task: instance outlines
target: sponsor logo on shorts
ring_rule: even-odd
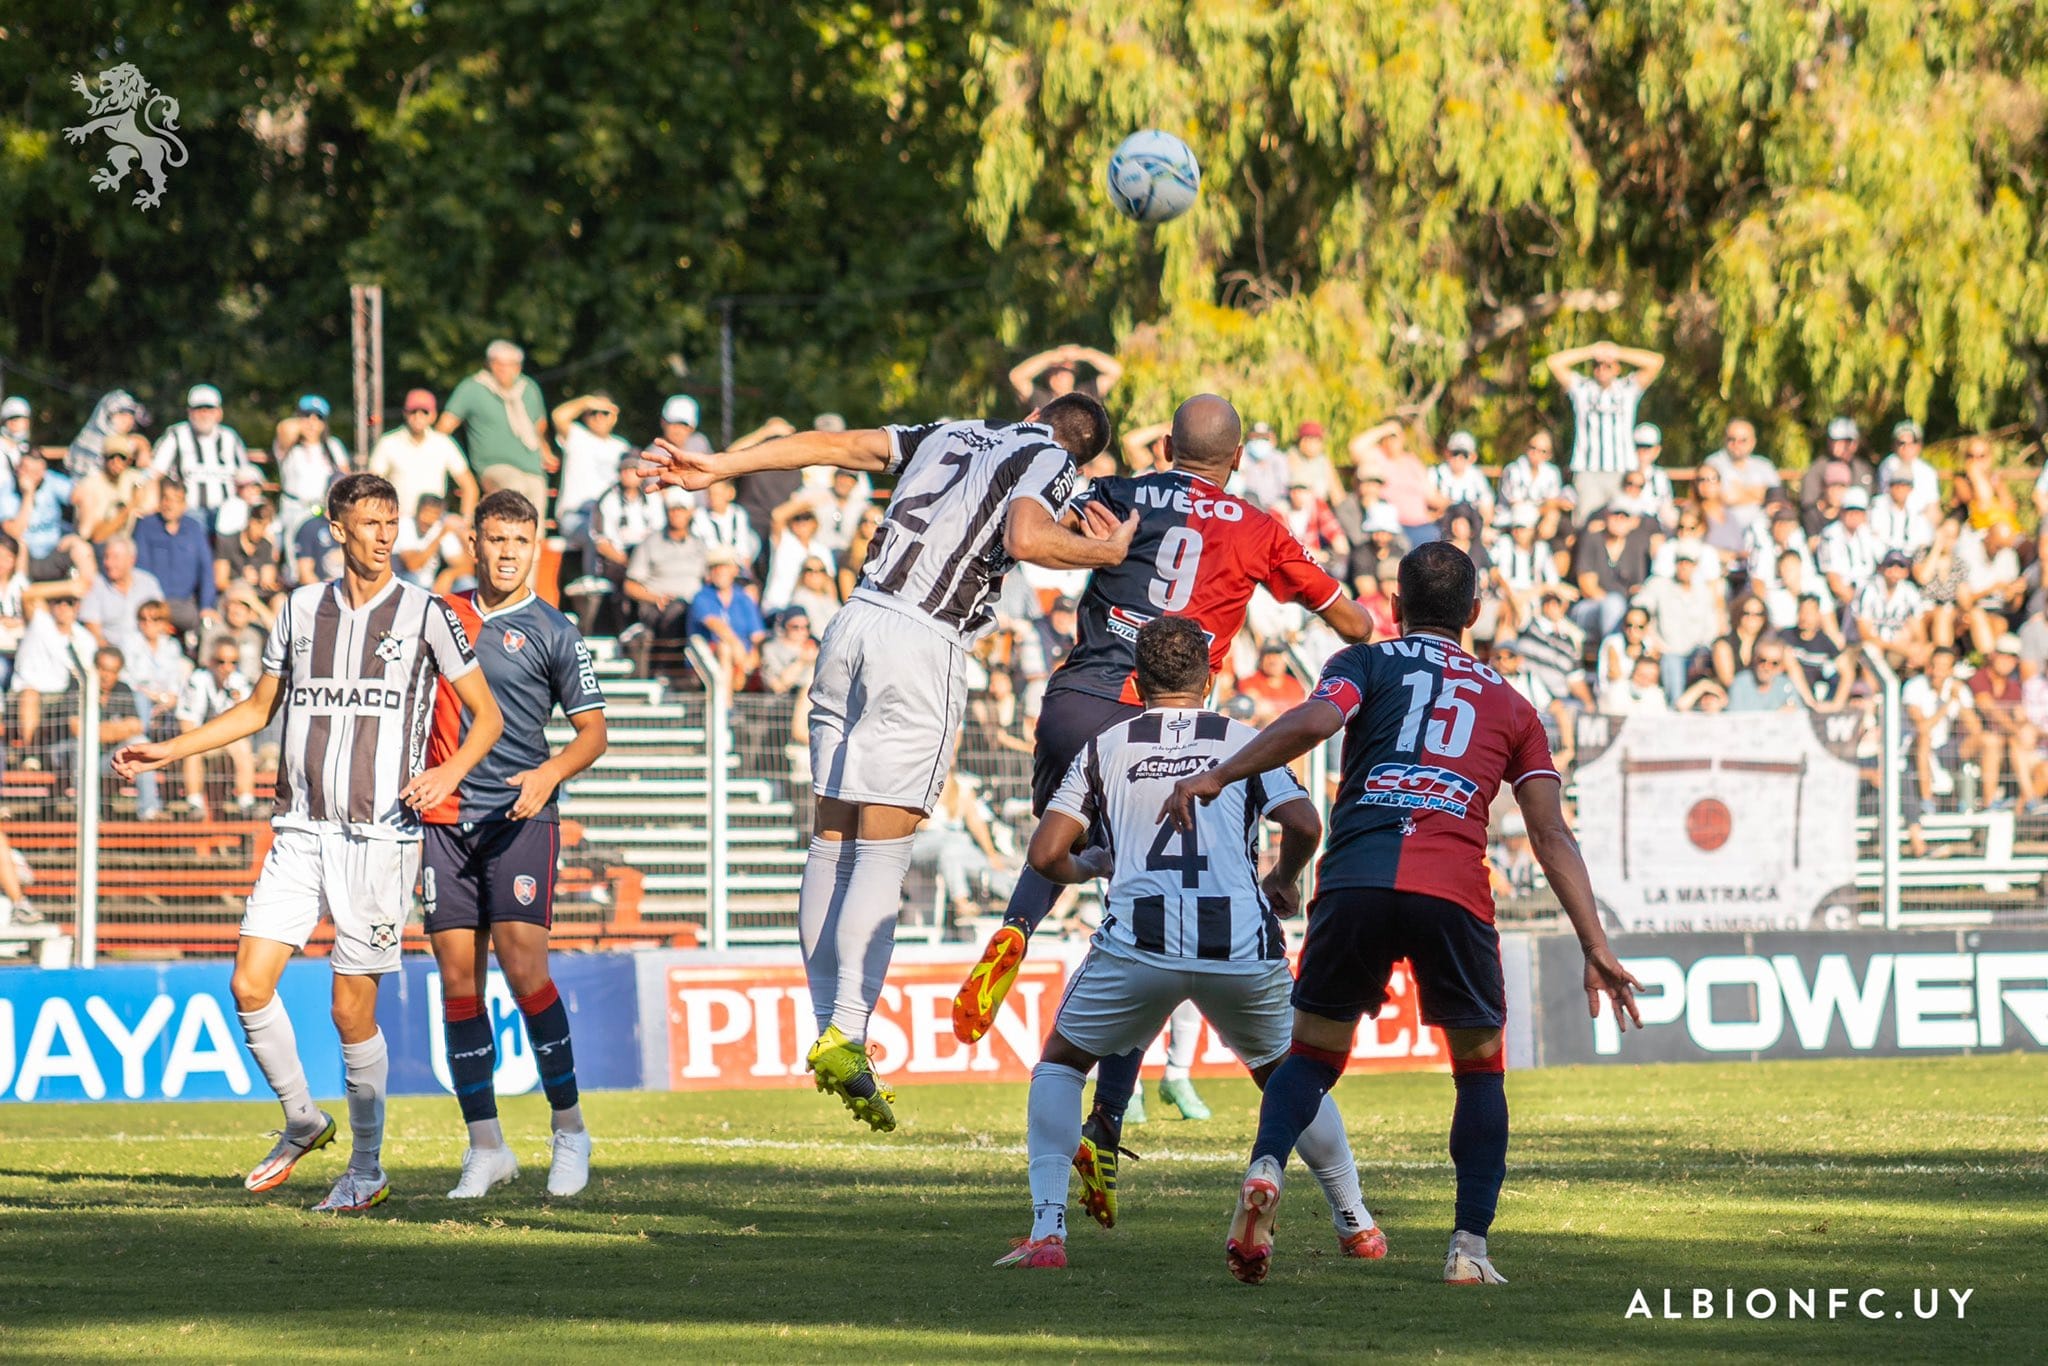
[[[1130,767],[1127,773],[1127,780],[1133,783],[1149,779],[1169,779],[1176,780],[1202,772],[1213,765],[1213,759],[1204,755],[1154,756],[1145,758]]]
[[[503,635],[502,641],[504,650],[509,654],[515,654],[522,650],[527,642],[527,636],[523,631],[515,629],[507,629]]]
[[[1455,772],[1435,766],[1385,763],[1374,767],[1368,776],[1358,803],[1428,811],[1440,811],[1465,818],[1478,792],[1477,784]]]
[[[399,928],[396,922],[373,922],[368,936],[370,947],[381,950],[396,947],[399,942]]]
[[[522,905],[532,905],[537,894],[537,883],[535,878],[529,875],[516,875],[513,884],[513,893],[516,900]]]

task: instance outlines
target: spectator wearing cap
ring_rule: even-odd
[[[11,480],[21,455],[32,449],[31,432],[33,414],[29,401],[18,395],[12,395],[0,402],[0,480]]]
[[[485,367],[457,383],[435,427],[445,436],[462,429],[469,463],[484,494],[508,487],[524,495],[546,521],[549,514],[546,476],[559,467],[544,430],[548,410],[539,383],[523,374],[524,352],[516,344],[499,338],[487,346]]]
[[[1731,712],[1758,712],[1814,709],[1814,698],[1807,692],[1803,673],[1791,666],[1785,646],[1774,637],[1758,642],[1749,666],[1737,674],[1727,691],[1727,710]]]
[[[1364,593],[1377,583],[1383,565],[1396,564],[1409,548],[1409,544],[1390,505],[1380,499],[1368,509],[1360,526],[1360,540],[1351,543],[1344,576],[1357,593]]]
[[[1641,477],[1642,487],[1637,496],[1647,504],[1647,515],[1661,526],[1668,528],[1675,524],[1677,512],[1677,502],[1673,483],[1669,475],[1659,464],[1663,448],[1662,428],[1651,422],[1637,423],[1632,434],[1636,458],[1635,474]],[[1623,496],[1629,496],[1628,481],[1624,479]]]
[[[156,510],[156,480],[145,462],[139,468],[130,442],[109,440],[100,461],[73,479],[72,505],[77,533],[89,542],[102,545],[113,537],[130,534],[138,518]],[[254,477],[254,470],[247,470],[239,478]]]
[[[775,541],[768,573],[761,590],[761,604],[765,611],[773,612],[788,606],[801,575],[803,564],[812,559],[821,559],[836,568],[836,561],[822,534],[819,514],[805,500],[795,499],[778,510],[773,526]]]
[[[1286,453],[1289,489],[1298,484],[1306,487],[1325,504],[1335,501],[1340,491],[1334,465],[1328,450],[1324,426],[1320,421],[1309,420],[1298,423],[1294,444]]]
[[[1524,505],[1537,510],[1539,538],[1554,543],[1558,540],[1561,517],[1570,511],[1574,499],[1555,460],[1553,438],[1547,430],[1538,429],[1527,436],[1522,453],[1504,469],[1499,487],[1499,505],[1510,511]]]
[[[1058,397],[1077,392],[1102,400],[1121,378],[1124,369],[1113,357],[1098,349],[1076,344],[1063,344],[1026,358],[1010,370],[1008,378],[1013,391],[1026,412],[1036,411]],[[1093,373],[1084,377],[1078,371],[1084,365]]]
[[[1994,641],[1985,666],[1975,671],[1967,682],[1974,704],[1987,732],[1999,738],[2005,757],[2010,760],[2019,803],[2035,811],[2046,792],[2040,730],[2031,722],[2023,701],[2023,681],[2020,674],[2021,641],[2015,633],[2005,632]],[[1983,774],[1985,795],[1991,799],[1990,810],[2004,810],[2014,804],[2000,795],[1995,766],[1987,763]]]
[[[763,684],[770,693],[781,695],[807,692],[812,682],[818,650],[817,635],[810,617],[802,607],[793,605],[776,616],[772,633],[762,646],[760,670]]]
[[[1570,614],[1582,629],[1597,639],[1613,633],[1627,608],[1629,598],[1649,577],[1649,539],[1634,508],[1618,503],[1608,508],[1598,523],[1588,525],[1578,542],[1572,573],[1581,598]]]
[[[1879,576],[1866,582],[1854,598],[1852,610],[1863,641],[1879,646],[1895,669],[1919,669],[1925,666],[1934,643],[1929,639],[1924,598],[1910,578],[1912,560],[1901,551],[1888,551],[1879,559]]]
[[[1400,520],[1392,504],[1384,498],[1385,464],[1375,451],[1352,465],[1352,490],[1331,509],[1351,552],[1345,580],[1359,586],[1371,580],[1378,557],[1389,550],[1396,556],[1405,552],[1409,545],[1400,531]],[[1280,515],[1288,498],[1283,488],[1280,500],[1269,509]],[[1375,543],[1374,536],[1385,532],[1385,539]]]
[[[1896,423],[1892,431],[1894,451],[1879,464],[1877,480],[1881,490],[1901,474],[1909,480],[1911,487],[1909,506],[1918,515],[1929,516],[1939,509],[1941,502],[1939,475],[1923,455],[1924,433],[1918,421],[1907,419]]]
[[[278,423],[273,444],[280,493],[280,521],[283,537],[291,539],[305,520],[320,513],[331,485],[351,469],[348,451],[341,441],[332,435],[328,420],[332,409],[326,399],[318,394],[306,394],[299,398],[293,415]]]
[[[210,528],[217,546],[225,545],[246,527],[256,506],[267,505],[263,476],[252,467],[237,473],[235,477],[235,497],[215,511]]]
[[[736,502],[737,488],[731,480],[721,480],[704,490],[693,516],[692,533],[708,545],[723,545],[735,551],[743,564],[753,564],[761,549],[761,540],[746,511]]]
[[[736,687],[743,687],[748,677],[759,667],[759,648],[766,634],[763,617],[752,597],[737,584],[741,568],[736,555],[722,547],[707,554],[706,581],[692,600],[688,614],[688,634],[708,640]]]
[[[1062,664],[1075,648],[1078,632],[1078,600],[1070,595],[1054,599],[1045,614],[1033,623],[1039,653],[1045,672],[1048,676]]]
[[[420,498],[429,495],[448,501],[452,489],[459,495],[458,510],[465,522],[471,520],[482,491],[461,449],[452,438],[434,429],[439,407],[434,394],[426,388],[414,388],[403,397],[403,426],[381,435],[368,456],[367,471],[389,481],[397,492],[400,509],[416,508]],[[608,484],[611,474],[608,466],[604,476]]]
[[[688,451],[708,453],[713,449],[709,439],[700,431],[701,409],[697,399],[687,394],[672,394],[664,400],[660,414],[660,435],[671,444]],[[839,430],[844,430],[843,419]]]
[[[87,673],[98,646],[90,632],[79,621],[79,597],[67,585],[44,599],[47,609],[26,619],[9,686],[17,720],[9,730],[10,768],[40,767],[39,744],[55,743],[56,736],[40,735],[47,720],[57,732],[75,699],[64,696],[73,693]]]
[[[1823,489],[1829,481],[1860,490],[1870,499],[1878,493],[1875,467],[1861,453],[1861,432],[1855,421],[1845,416],[1835,416],[1825,428],[1826,452],[1824,457],[1812,461],[1800,484],[1801,509],[1811,509],[1819,503]]]
[[[637,547],[669,523],[669,506],[661,495],[648,490],[648,479],[641,473],[639,453],[631,451],[620,459],[615,471],[615,483],[593,504],[586,532],[592,573],[609,581],[614,614],[623,616],[627,610],[621,602],[631,557]],[[597,623],[592,615],[585,618],[584,629],[594,633]],[[676,490],[680,497],[671,501],[689,505],[689,494]]]
[[[1270,422],[1256,421],[1245,440],[1238,467],[1229,481],[1227,490],[1263,508],[1275,509],[1285,502],[1289,479],[1287,459],[1276,443]]]
[[[616,433],[619,406],[608,392],[594,391],[570,399],[554,407],[551,418],[561,460],[556,523],[566,540],[581,537],[593,505],[615,482],[620,461],[635,452],[632,445]],[[695,435],[693,422],[687,435]]]
[[[624,595],[633,604],[638,620],[659,640],[679,640],[686,634],[690,607],[704,584],[713,549],[691,533],[693,507],[679,489],[663,494],[665,523],[660,532],[644,538],[633,548],[625,570]]]
[[[1814,558],[1837,602],[1853,603],[1861,589],[1871,581],[1886,550],[1868,524],[1868,498],[1860,488],[1848,487],[1839,494],[1841,508],[1839,516],[1821,532]]]
[[[1566,349],[1546,357],[1545,366],[1564,391],[1573,410],[1574,436],[1570,465],[1579,521],[1583,523],[1594,511],[1615,500],[1624,473],[1635,465],[1633,437],[1641,396],[1662,370],[1665,358],[1655,351],[1620,347],[1604,339],[1592,345]],[[1591,377],[1577,368],[1591,362]]]
[[[1895,550],[1915,558],[1932,543],[1933,526],[1921,510],[1913,506],[1915,480],[1911,471],[1887,461],[1882,479],[1883,491],[1869,511],[1869,528],[1886,551]]]
[[[1495,498],[1491,482],[1477,464],[1478,444],[1471,432],[1454,431],[1446,441],[1443,460],[1426,471],[1428,484],[1425,501],[1432,517],[1439,522],[1451,507],[1461,504],[1474,508],[1484,523],[1492,523],[1495,511]]]
[[[1785,647],[1789,663],[1800,672],[1818,712],[1838,712],[1846,708],[1859,673],[1858,654],[1846,642],[1836,624],[1835,617],[1817,594],[1807,593],[1798,597],[1793,625],[1778,630],[1777,639]]]
[[[393,571],[410,582],[436,592],[456,591],[453,579],[473,575],[474,563],[468,546],[469,525],[460,516],[450,512],[441,496],[426,494],[419,498],[411,515],[402,519],[392,549]]]
[[[73,485],[67,477],[49,469],[47,460],[38,449],[22,455],[11,484],[0,488],[0,529],[14,537],[26,552],[26,575],[34,583],[70,580],[79,591],[91,583],[95,572],[91,547],[71,530],[69,523]]]
[[[210,530],[212,513],[234,497],[234,477],[251,463],[243,438],[223,421],[222,395],[212,384],[196,384],[187,391],[187,419],[168,428],[155,446],[151,471],[160,478],[177,478],[185,485],[192,508]]]
[[[1671,577],[1652,576],[1635,598],[1634,606],[1647,612],[1651,629],[1664,651],[1662,680],[1669,700],[1675,704],[1696,672],[1702,671],[1713,644],[1729,628],[1725,600],[1717,584],[1699,575],[1696,553],[1681,550],[1675,557]]]
[[[81,600],[79,618],[99,644],[123,649],[140,635],[139,615],[144,605],[162,600],[164,591],[156,577],[137,567],[137,549],[132,539],[121,537],[109,541],[103,551],[102,572]]]
[[[1723,446],[1707,458],[1705,465],[1719,473],[1723,499],[1730,514],[1745,530],[1765,518],[1767,501],[1782,489],[1782,478],[1772,463],[1757,452],[1757,437],[1753,423],[1737,417],[1725,425]]]

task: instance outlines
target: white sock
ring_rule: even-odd
[[[1168,1022],[1166,1059],[1164,1080],[1188,1080],[1191,1074],[1190,1070],[1195,1058],[1203,1018],[1198,1007],[1191,1001],[1184,1001],[1175,1009]]]
[[[579,1103],[563,1109],[552,1111],[551,1122],[552,1131],[556,1133],[583,1133],[585,1126]]]
[[[497,1149],[506,1147],[499,1118],[494,1117],[490,1119],[468,1123],[469,1146],[473,1149]]]
[[[799,935],[818,1032],[822,1034],[831,1022],[839,972],[836,927],[854,867],[853,852],[855,840],[831,840],[815,835],[810,843],[799,892],[798,911]]]
[[[1081,1136],[1084,1074],[1068,1066],[1041,1061],[1033,1070],[1027,1109],[1027,1149],[1029,1160],[1029,1183],[1034,1215],[1031,1239],[1064,1235],[1070,1165]]]
[[[247,1045],[283,1108],[287,1131],[300,1136],[322,1127],[319,1109],[314,1105],[296,1047],[295,1032],[288,1012],[276,995],[256,1010],[239,1012]]]
[[[1373,1218],[1363,1203],[1357,1168],[1340,1114],[1332,1097],[1326,1093],[1315,1117],[1297,1140],[1296,1151],[1321,1185],[1330,1206],[1333,1224],[1341,1236],[1373,1228]]]
[[[385,1102],[388,1074],[388,1056],[385,1039],[380,1029],[368,1039],[357,1043],[344,1042],[342,1046],[353,1147],[349,1170],[358,1175],[374,1175],[381,1170],[380,1156],[385,1114]]]
[[[913,836],[890,840],[854,840],[853,868],[833,927],[837,973],[830,1019],[851,1041],[864,1041],[869,1016],[880,999],[894,945],[894,933],[900,913],[903,885],[910,865]]]

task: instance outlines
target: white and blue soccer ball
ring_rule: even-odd
[[[1160,130],[1142,130],[1127,137],[1109,159],[1106,176],[1110,197],[1118,211],[1130,219],[1147,224],[1163,223],[1179,216],[1191,207],[1200,189],[1201,169],[1193,152],[1181,139]]]

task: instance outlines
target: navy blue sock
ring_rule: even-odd
[[[1048,915],[1059,898],[1061,887],[1027,866],[1019,876],[1003,916],[1003,924],[1017,926],[1029,937]]]
[[[529,1040],[534,1049],[542,1087],[553,1110],[564,1110],[576,1105],[579,1095],[575,1076],[568,1012],[551,980],[540,990],[518,1000],[518,1004],[525,1018]]]
[[[1469,1071],[1455,1074],[1456,1101],[1449,1139],[1449,1151],[1456,1170],[1455,1228],[1483,1238],[1488,1234],[1504,1180],[1510,1121],[1504,1089],[1504,1074],[1499,1071]]]
[[[476,1123],[497,1117],[493,1077],[496,1063],[495,1031],[479,997],[451,997],[444,1000],[444,1034],[450,1076],[465,1123]]]
[[[1144,1050],[1138,1047],[1125,1054],[1101,1058],[1097,1066],[1094,1103],[1112,1122],[1120,1126],[1125,1111],[1138,1083]]]
[[[1324,1095],[1335,1085],[1342,1073],[1345,1055],[1309,1048],[1298,1043],[1269,1077],[1262,1096],[1259,1127],[1252,1152],[1253,1161],[1270,1156],[1284,1167],[1302,1131],[1314,1120]]]

